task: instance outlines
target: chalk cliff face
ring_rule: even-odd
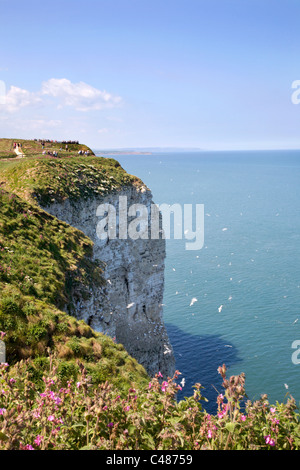
[[[100,218],[96,216],[98,205],[109,203],[118,209],[119,196],[126,196],[128,207],[134,204],[142,204],[149,208],[153,204],[151,192],[144,186],[129,185],[117,191],[94,197],[74,203],[68,199],[61,203],[55,202],[44,208],[49,213],[84,232],[94,243],[94,259],[100,260],[105,263],[104,276],[107,284],[102,288],[91,288],[88,298],[75,291],[73,295],[73,314],[79,319],[83,319],[95,330],[116,338],[116,342],[123,344],[126,349],[147,371],[151,376],[160,371],[165,376],[172,376],[175,369],[174,356],[163,321],[162,308],[164,281],[165,240],[161,239],[114,239],[100,240],[96,230]]]

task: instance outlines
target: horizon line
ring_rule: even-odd
[[[216,152],[221,151],[219,152],[232,151],[250,151],[248,152],[255,151],[300,151],[300,147],[291,147],[269,148],[222,148],[217,148],[213,149],[209,148],[185,147],[167,147],[169,146],[163,147],[111,147],[105,148],[97,147],[93,146],[92,149],[99,151],[139,151],[137,150],[143,151],[168,150],[172,151],[177,150],[181,150],[199,152]]]

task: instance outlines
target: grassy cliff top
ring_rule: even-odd
[[[14,142],[22,145],[21,149],[25,156],[26,157],[35,157],[39,156],[48,155],[48,153],[58,152],[58,155],[62,157],[65,156],[77,156],[80,150],[84,152],[88,151],[91,156],[95,153],[87,146],[83,144],[75,143],[65,143],[53,141],[30,140],[22,139],[12,139],[0,138],[0,159],[15,158],[18,156],[14,151]],[[66,150],[66,144],[68,147]]]
[[[0,184],[8,190],[33,203],[37,202],[43,206],[46,206],[54,202],[61,202],[67,198],[73,201],[98,195],[102,195],[128,185],[143,186],[142,181],[136,177],[128,174],[115,159],[91,156],[76,156],[52,157],[47,156],[24,158],[13,161],[0,162]]]

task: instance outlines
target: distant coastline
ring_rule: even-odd
[[[98,150],[93,151],[98,154],[105,155],[152,155],[152,152],[132,151],[121,151],[123,150],[117,151],[113,151],[104,150],[106,151]]]
[[[166,147],[144,147],[142,148],[130,148],[108,149],[94,149],[95,153],[103,155],[151,155],[159,153],[195,152],[204,151],[200,148],[188,148]]]

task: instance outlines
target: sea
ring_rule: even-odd
[[[245,372],[247,399],[254,401],[266,393],[271,404],[285,402],[291,395],[299,405],[300,399],[300,151],[294,150],[271,151],[203,151],[183,152],[177,151],[155,152],[151,154],[113,155],[127,172],[138,176],[151,190],[155,204],[204,205],[204,244],[199,250],[186,250],[186,238],[166,240],[165,283],[163,314],[170,341],[174,350],[176,365],[185,384],[179,395],[179,400],[192,395],[195,382],[203,385],[202,394],[208,401],[202,405],[209,412],[216,412],[216,396],[224,391],[218,368],[225,363],[228,377]]]

